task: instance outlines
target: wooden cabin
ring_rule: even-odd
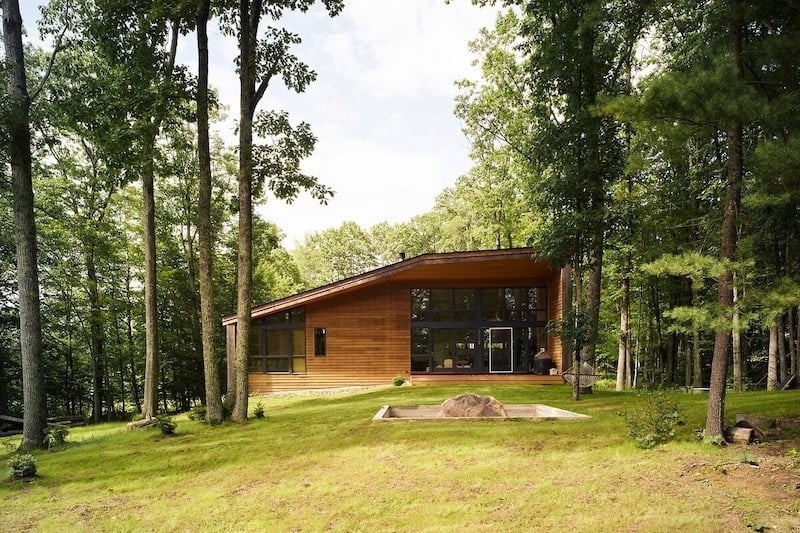
[[[534,259],[532,248],[423,255],[253,308],[249,361],[249,386],[251,393],[388,384],[399,375],[414,384],[486,382],[495,383],[561,383],[564,367],[560,340],[547,332],[548,321],[561,318],[561,271]],[[226,330],[229,370],[236,345],[236,315],[222,319]]]

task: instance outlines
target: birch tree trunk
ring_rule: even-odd
[[[778,341],[778,326],[774,321],[769,328],[768,363],[767,386],[767,391],[774,391],[777,389],[778,377],[778,351],[777,347]]]
[[[620,304],[620,332],[619,349],[617,366],[616,391],[624,391],[626,382],[626,367],[629,356],[629,343],[630,339],[629,326],[630,288],[630,278],[626,275],[622,281]]]

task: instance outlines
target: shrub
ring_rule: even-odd
[[[189,420],[196,421],[206,421],[207,411],[207,407],[201,404],[193,407],[190,411],[188,415]]]
[[[265,418],[265,411],[264,406],[262,402],[258,402],[255,407],[254,410],[254,414],[255,418],[260,419]]]
[[[59,425],[54,425],[46,427],[44,442],[48,447],[48,449],[65,444],[69,432],[66,427]]]
[[[18,479],[29,478],[35,476],[37,472],[36,462],[33,456],[29,454],[15,454],[7,462],[9,469],[9,477],[12,479]]]
[[[800,468],[800,451],[796,448],[792,448],[786,452],[787,456],[791,459],[790,467],[795,469]]]
[[[604,378],[606,379],[600,379],[593,384],[593,389],[597,391],[616,391],[616,379],[610,379]]]
[[[637,406],[626,413],[620,413],[628,429],[628,436],[636,441],[639,448],[650,449],[673,438],[675,434],[674,427],[684,424],[678,404],[661,391],[640,393],[641,400]]]
[[[393,378],[393,384],[396,386],[402,386],[405,382],[406,381],[404,377],[399,375]]]
[[[163,435],[173,435],[175,431],[176,425],[171,419],[168,415],[162,414],[156,416],[156,422],[160,430]]]

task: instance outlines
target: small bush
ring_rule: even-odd
[[[207,416],[207,410],[206,406],[202,405],[197,405],[191,409],[188,415],[189,420],[196,421],[205,421]]]
[[[160,430],[163,435],[174,435],[177,424],[173,422],[169,416],[163,414],[156,416],[156,421],[158,426]]]
[[[9,477],[12,479],[18,479],[29,478],[35,476],[37,472],[37,468],[35,460],[33,456],[29,454],[18,454],[12,456],[7,462],[9,469]]]
[[[800,452],[797,448],[793,448],[787,451],[787,455],[791,460],[790,467],[795,469],[800,468]]]
[[[635,441],[640,448],[649,449],[668,441],[674,437],[674,427],[684,424],[678,404],[661,391],[641,393],[643,400],[639,405],[626,413],[620,413],[628,429],[628,435]]]
[[[600,379],[593,384],[593,389],[597,391],[616,391],[616,379]]]
[[[399,375],[393,378],[393,382],[394,386],[401,386],[406,382],[405,377]]]
[[[44,442],[48,447],[48,449],[58,446],[64,445],[69,432],[66,427],[59,425],[53,425],[46,428]]]
[[[254,410],[254,414],[255,418],[260,419],[266,418],[265,417],[265,411],[264,406],[262,402],[258,402],[255,407]]]
[[[758,466],[759,464],[758,460],[754,454],[749,451],[747,451],[742,454],[741,458],[741,462],[753,466]]]

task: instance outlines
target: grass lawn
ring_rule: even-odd
[[[569,388],[560,386],[424,387],[405,386],[334,395],[251,398],[250,406],[263,401],[267,417],[211,429],[178,415],[176,436],[163,438],[157,429],[126,431],[124,424],[107,424],[71,429],[67,447],[36,454],[39,476],[31,481],[0,482],[0,531],[451,531],[731,531],[800,529],[800,431],[785,431],[765,444],[719,448],[692,441],[692,431],[704,427],[705,395],[675,395],[688,423],[680,429],[676,440],[652,450],[639,450],[626,435],[626,426],[617,414],[641,401],[635,394],[598,391],[573,404]],[[542,403],[590,415],[591,420],[375,422],[371,419],[381,405],[435,404],[466,390],[494,396],[504,403]],[[731,420],[738,411],[786,418],[800,416],[800,390],[774,393],[729,393],[726,410]],[[0,446],[4,468],[9,452]],[[747,464],[744,457],[757,459],[758,467]]]

